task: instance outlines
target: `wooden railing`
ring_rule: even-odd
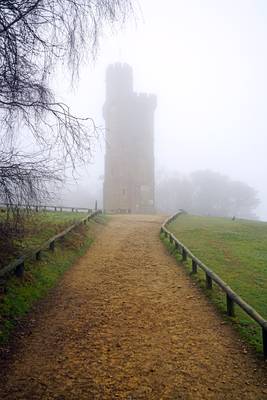
[[[0,208],[6,209],[11,208],[16,208],[21,209],[30,210],[38,212],[43,211],[52,211],[56,212],[60,211],[60,212],[64,211],[73,212],[83,212],[92,213],[93,209],[81,207],[60,206],[56,205],[43,205],[41,204],[37,205],[31,204],[27,205],[21,204],[16,204],[0,203]]]
[[[63,231],[49,239],[40,246],[34,250],[18,258],[6,266],[0,269],[0,279],[9,273],[13,273],[20,278],[24,273],[24,269],[26,260],[35,259],[40,261],[41,256],[41,252],[47,249],[54,251],[56,242],[57,241],[62,238],[70,232],[81,224],[85,224],[91,219],[97,215],[103,213],[100,209],[83,218],[67,228]]]
[[[190,258],[192,262],[192,274],[196,274],[198,270],[198,267],[204,271],[206,280],[206,289],[212,289],[213,282],[217,284],[222,290],[226,295],[226,302],[227,312],[228,316],[233,317],[235,316],[235,311],[234,307],[236,303],[246,314],[247,314],[255,321],[260,325],[262,330],[263,352],[264,358],[267,359],[267,321],[252,307],[247,303],[238,295],[233,291],[229,285],[225,282],[215,273],[209,268],[200,260],[181,242],[167,229],[168,224],[174,221],[179,215],[184,214],[184,212],[180,211],[169,218],[162,224],[161,229],[161,233],[163,233],[175,247],[182,257],[182,261],[187,261],[188,258]]]

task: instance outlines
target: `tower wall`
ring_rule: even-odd
[[[122,98],[128,97],[133,91],[133,73],[132,69],[129,65],[125,64],[121,64],[117,63],[118,64],[109,65],[106,72],[106,101],[109,102],[118,100]]]
[[[137,213],[149,213],[154,212],[154,111],[156,107],[156,97],[152,95],[134,93],[133,88],[133,76],[131,67],[127,65],[116,64],[108,67],[106,77],[106,102],[104,106],[104,115],[106,127],[106,144],[104,190],[104,208],[108,211],[121,211]]]

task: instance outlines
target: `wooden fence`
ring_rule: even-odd
[[[56,241],[62,238],[81,224],[85,224],[91,219],[97,215],[102,213],[102,210],[98,210],[88,215],[64,230],[60,233],[54,236],[45,242],[40,246],[34,250],[18,258],[6,266],[0,269],[0,278],[3,278],[6,274],[11,273],[15,273],[15,275],[19,277],[23,276],[24,272],[24,268],[26,260],[34,259],[39,260],[41,257],[41,252],[47,249],[54,251]]]
[[[4,209],[15,208],[29,210],[38,212],[43,211],[52,211],[56,212],[60,211],[60,212],[64,211],[71,212],[83,212],[92,213],[93,209],[81,207],[60,206],[56,205],[41,205],[43,204],[35,205],[31,204],[31,205],[16,204],[0,203],[0,208]]]
[[[226,283],[215,273],[209,268],[201,261],[181,242],[167,229],[168,224],[175,220],[179,216],[185,212],[181,211],[168,218],[161,227],[161,233],[163,233],[175,247],[177,251],[181,254],[183,261],[187,261],[188,258],[190,258],[192,262],[192,274],[196,274],[198,270],[198,267],[204,271],[206,280],[206,288],[211,290],[214,282],[225,292],[226,298],[227,314],[231,317],[235,317],[235,310],[234,308],[236,304],[255,321],[260,325],[262,330],[263,352],[264,358],[267,359],[267,321],[259,313],[232,290],[230,286]]]

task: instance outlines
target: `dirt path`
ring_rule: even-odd
[[[159,239],[160,216],[115,216],[104,229],[86,255],[70,270],[66,273],[59,285],[31,317],[31,332],[19,340],[17,351],[9,362],[7,380],[0,393],[0,399],[71,399],[75,400],[106,399],[185,399],[267,399],[267,371],[263,364],[244,351],[244,347],[236,334],[217,314],[204,296],[167,253]]]

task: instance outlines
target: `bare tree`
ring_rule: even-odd
[[[132,10],[132,0],[0,0],[0,172],[1,189],[4,188],[6,199],[25,198],[26,194],[33,198],[37,195],[36,182],[41,182],[54,177],[52,170],[46,174],[42,168],[35,169],[34,156],[28,160],[21,160],[22,154],[14,151],[14,140],[22,132],[32,137],[39,148],[46,151],[46,157],[49,151],[57,149],[57,154],[66,162],[70,161],[74,167],[77,160],[86,160],[91,151],[92,141],[97,134],[97,128],[91,118],[81,118],[74,115],[66,104],[58,102],[49,85],[49,78],[58,62],[65,64],[69,68],[72,79],[78,78],[79,64],[88,52],[94,57],[98,44],[99,36],[105,24],[123,23],[126,17]],[[22,192],[26,176],[26,192]],[[39,166],[47,163],[45,158]],[[20,160],[14,162],[19,156]],[[30,191],[30,180],[32,187]],[[15,192],[11,193],[14,188]]]
[[[55,166],[50,159],[45,159],[39,154],[22,154],[15,151],[16,150],[9,149],[8,153],[0,150],[0,202],[9,206],[22,204],[27,205],[29,201],[36,201],[37,204],[40,200],[45,200],[49,195],[48,185],[52,182],[61,182],[60,173],[61,171],[55,169]]]

